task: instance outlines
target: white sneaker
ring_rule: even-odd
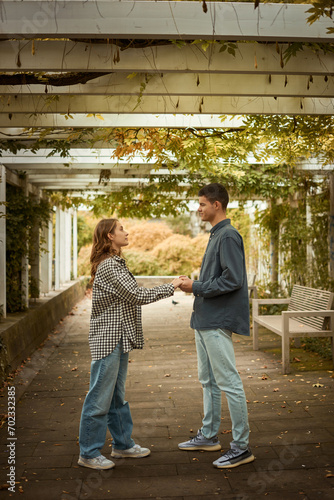
[[[102,470],[114,468],[116,464],[102,455],[99,456],[94,458],[88,459],[82,458],[84,457],[79,456],[78,464],[82,466],[94,469]]]
[[[125,450],[120,450],[112,448],[111,456],[114,458],[141,458],[150,455],[151,451],[150,449],[140,447],[140,445],[136,444],[133,447]]]

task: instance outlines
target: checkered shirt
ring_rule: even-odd
[[[124,260],[118,256],[114,256],[101,262],[98,266],[93,285],[92,306],[90,321],[89,343],[92,359],[97,360],[107,356],[114,350],[118,343],[122,341],[124,353],[136,348],[142,350],[144,343],[141,315],[141,306],[174,295],[174,287],[171,283],[150,288],[139,287],[134,277],[128,269]]]

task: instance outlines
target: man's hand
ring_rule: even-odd
[[[193,280],[192,280],[186,276],[180,276],[180,278],[182,281],[182,282],[179,286],[180,289],[185,292],[189,293],[193,292],[192,291]]]

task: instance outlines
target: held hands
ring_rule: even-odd
[[[193,280],[192,280],[186,276],[183,275],[178,278],[176,278],[172,281],[172,285],[173,283],[175,289],[178,288],[185,292],[192,292],[192,288]]]
[[[179,278],[175,278],[171,283],[173,284],[174,288],[175,289],[179,288],[182,282],[182,280],[180,276]]]

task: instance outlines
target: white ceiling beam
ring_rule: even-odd
[[[222,128],[238,127],[242,126],[243,116],[230,117],[226,120],[218,114],[214,113],[205,115],[201,115],[197,113],[191,114],[173,114],[169,113],[163,114],[155,113],[139,114],[131,113],[101,113],[101,117],[88,116],[84,113],[73,114],[71,119],[63,115],[42,115],[20,114],[12,115],[9,111],[4,114],[0,114],[0,127],[6,128],[6,134],[10,130],[19,127],[61,128],[68,127],[75,128],[88,127],[92,128],[101,127],[124,128],[128,127],[179,128]]]
[[[83,95],[102,96],[125,95],[148,96],[152,95],[171,96],[269,96],[330,97],[334,96],[334,76],[286,75],[259,75],[251,74],[244,78],[239,74],[186,74],[180,73],[169,73],[162,76],[158,74],[147,77],[141,74],[129,79],[127,75],[115,74],[97,79],[90,83],[61,87],[48,86],[47,95]],[[0,86],[0,95],[41,95],[45,98],[45,85],[5,86]]]
[[[50,175],[62,173],[68,175],[94,174],[95,175],[102,170],[110,170],[114,176],[133,176],[153,173],[163,175],[170,172],[166,169],[160,169],[156,171],[149,168],[131,168],[127,169],[111,168],[102,167],[97,165],[93,168],[82,168],[81,164],[78,168],[71,168],[58,166],[54,167],[51,167],[46,164],[37,167],[31,164],[19,163],[18,164],[14,163],[9,164],[5,159],[2,163],[7,167],[19,171],[25,171],[29,175],[43,175],[47,174]]]
[[[60,96],[55,100],[42,96],[22,96],[18,95],[10,99],[4,98],[0,101],[0,113],[23,114],[51,114],[98,113],[108,112],[117,113],[129,113],[133,112],[146,113],[162,113],[189,114],[195,112],[205,114],[211,114],[215,113],[228,114],[334,114],[334,99],[328,98],[314,98],[280,97],[276,99],[272,97],[233,97],[209,96],[205,97],[181,96],[144,96],[138,101],[137,96],[112,96],[108,97],[100,96]],[[71,126],[70,118],[67,126]]]
[[[327,33],[328,19],[322,17],[310,26],[307,22],[309,5],[281,4],[261,4],[255,10],[253,2],[245,3],[231,2],[207,2],[208,13],[203,13],[202,2],[182,1],[155,2],[149,1],[78,0],[54,1],[31,1],[3,0],[1,6],[2,22],[0,26],[0,38],[118,38],[132,39],[136,38],[147,39],[153,38],[162,39],[204,39],[261,40],[312,41],[323,42],[331,40],[332,36]]]
[[[94,72],[133,73],[204,72],[256,74],[318,74],[325,75],[334,73],[334,59],[332,53],[324,54],[321,50],[317,53],[305,47],[281,67],[280,55],[276,50],[275,44],[243,43],[237,43],[237,48],[234,56],[225,51],[220,52],[222,46],[218,44],[212,44],[205,50],[198,44],[179,47],[175,45],[155,46],[144,48],[131,48],[121,51],[114,45],[102,44],[89,44],[60,40],[34,41],[34,48],[31,41],[13,41],[0,42],[1,57],[0,62],[0,72]],[[119,52],[119,61],[114,61],[115,52]],[[285,44],[280,47],[284,51],[289,45]],[[191,2],[194,7],[195,2]],[[279,6],[284,9],[284,5]]]

